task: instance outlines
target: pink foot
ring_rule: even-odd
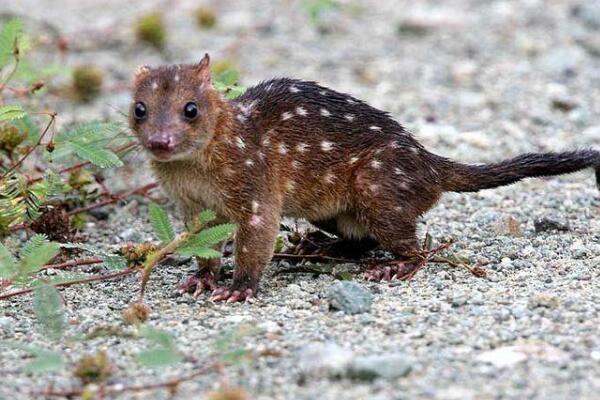
[[[210,300],[215,302],[220,301],[225,301],[228,303],[246,301],[246,302],[255,297],[255,290],[250,288],[239,288],[235,289],[232,287],[228,288],[219,288],[213,291]]]
[[[189,277],[182,281],[178,286],[179,291],[182,293],[193,293],[193,296],[196,297],[200,296],[204,291],[215,290],[217,286],[215,275],[210,271],[201,271],[197,274]]]
[[[386,263],[375,265],[363,273],[364,278],[369,281],[381,281],[383,280],[388,281],[396,279],[401,280],[409,280],[421,269],[424,264],[410,264],[400,261],[395,260]]]

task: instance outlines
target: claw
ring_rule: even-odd
[[[220,288],[215,290],[214,290],[210,299],[210,300],[214,302],[221,301],[225,301],[229,303],[244,301],[248,302],[249,300],[254,298],[254,290],[249,288],[242,290],[232,290],[225,288]]]
[[[198,276],[194,275],[190,276],[182,281],[177,286],[178,291],[182,294],[189,293],[196,289],[196,292],[198,286],[200,282],[200,278]]]

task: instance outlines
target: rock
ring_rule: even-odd
[[[16,321],[13,318],[9,317],[0,317],[0,332],[6,334],[12,334],[14,326],[16,325]]]
[[[534,220],[534,228],[537,233],[548,231],[559,231],[564,232],[569,230],[569,226],[567,221],[563,219],[561,220],[556,217],[542,217]]]
[[[372,297],[371,293],[356,283],[349,281],[342,281],[336,283],[328,289],[326,294],[331,308],[342,311],[348,314],[357,314],[367,312],[370,310],[372,302]]]
[[[600,3],[597,1],[589,1],[582,4],[578,5],[572,9],[572,15],[578,19],[585,25],[589,28],[596,30],[600,30]]]
[[[342,347],[335,343],[329,342],[323,343],[312,343],[301,348],[298,353],[299,353],[298,367],[303,378],[314,377],[319,378],[324,376],[329,378],[336,377],[342,377],[346,372],[353,358],[353,351]]]
[[[572,253],[572,257],[576,259],[581,259],[586,257],[590,252],[590,250],[579,240],[575,240],[571,246],[570,245],[570,250]]]
[[[561,350],[555,347],[545,343],[524,344],[502,347],[482,353],[477,358],[478,361],[488,363],[498,368],[510,367],[529,359],[538,359],[553,362],[560,362],[568,360],[568,354]]]
[[[391,353],[393,354],[367,356],[363,357],[358,357],[352,361],[347,371],[347,377],[353,379],[370,381],[378,378],[391,379],[395,379],[406,376],[411,372],[414,361],[405,354],[399,353]]]
[[[120,240],[121,241],[125,242],[140,243],[144,241],[142,235],[139,231],[138,229],[132,228],[128,228],[121,232],[117,235]]]
[[[100,207],[88,211],[88,213],[98,220],[108,220],[108,219],[110,215],[109,209],[106,207]]]
[[[459,307],[465,305],[467,302],[468,298],[466,294],[462,292],[455,292],[450,296],[449,300],[453,307]]]
[[[520,226],[520,222],[514,217],[510,215],[504,215],[492,224],[492,229],[496,234],[510,236],[514,237],[518,237],[522,236],[522,231]]]
[[[528,301],[528,307],[531,309],[540,308],[540,307],[544,308],[553,309],[558,307],[560,303],[558,297],[555,296],[548,293],[539,293],[530,297]]]
[[[564,112],[568,112],[578,107],[578,103],[574,98],[566,96],[561,96],[559,97],[555,97],[551,99],[551,104],[553,108]]]

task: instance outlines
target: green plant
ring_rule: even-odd
[[[216,90],[223,93],[227,99],[234,99],[238,97],[243,94],[247,89],[239,84],[239,75],[238,71],[232,68],[225,67],[221,72],[215,74],[214,79],[213,85]]]
[[[163,19],[159,13],[151,13],[143,16],[137,22],[135,30],[138,40],[149,44],[160,49],[164,47],[166,40],[167,33]]]
[[[97,97],[101,92],[103,81],[103,74],[98,68],[88,65],[80,66],[74,69],[72,73],[72,84],[74,93],[76,98],[84,102],[90,101]]]
[[[149,208],[150,221],[156,236],[161,242],[161,247],[156,251],[149,254],[144,265],[144,273],[142,279],[141,293],[143,294],[151,273],[155,266],[167,256],[175,252],[185,256],[194,256],[202,258],[218,258],[222,254],[211,247],[229,238],[235,230],[235,225],[231,224],[224,224],[208,227],[207,224],[211,223],[216,218],[216,214],[210,210],[202,211],[186,232],[176,235],[166,211],[156,204],[151,204]]]
[[[22,22],[18,19],[12,19],[0,29],[0,235],[27,226],[42,215],[41,208],[48,204],[69,206],[69,199],[78,198],[82,203],[94,199],[92,190],[86,191],[85,185],[69,186],[70,179],[64,179],[63,174],[85,170],[91,171],[93,167],[100,168],[118,167],[124,165],[120,158],[135,145],[125,133],[125,128],[122,124],[99,121],[85,122],[77,126],[67,126],[60,130],[56,129],[57,114],[51,111],[34,111],[28,106],[27,99],[45,85],[42,80],[48,77],[49,70],[39,72],[27,62],[27,55],[34,47],[22,30]],[[98,75],[96,71],[75,69],[74,74],[74,86],[80,91],[83,98],[89,98],[100,89]],[[7,103],[4,94],[7,87],[13,92],[20,93],[23,104]],[[25,160],[35,157],[38,165],[45,163],[42,173],[29,169]],[[41,118],[48,119],[43,125],[37,121]],[[65,213],[67,222],[72,213]],[[23,84],[32,86],[21,88]],[[69,231],[68,225],[63,231]]]
[[[216,13],[213,9],[205,7],[200,7],[195,11],[196,21],[198,26],[204,29],[209,29],[215,26],[217,19]]]
[[[339,7],[338,1],[334,0],[304,0],[302,5],[312,24],[318,26],[321,22],[321,18],[323,13],[329,10],[331,10]]]

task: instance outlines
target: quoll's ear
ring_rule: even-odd
[[[151,70],[150,66],[146,65],[140,65],[137,69],[135,75],[135,79],[138,80],[142,79],[146,76],[151,72]]]
[[[195,67],[196,72],[199,79],[203,85],[211,85],[212,81],[211,76],[210,65],[210,58],[207,52],[202,59]]]

